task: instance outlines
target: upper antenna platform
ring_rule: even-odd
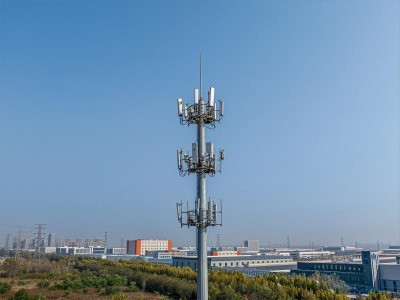
[[[215,101],[215,89],[211,86],[208,93],[208,102],[206,103],[202,97],[202,55],[200,52],[200,89],[194,89],[194,104],[184,103],[182,99],[180,98],[177,99],[178,111],[178,115],[180,118],[180,122],[182,125],[189,124],[197,124],[200,122],[204,122],[204,124],[208,124],[215,128],[215,122],[220,122],[224,115],[224,102],[218,99],[218,108]]]

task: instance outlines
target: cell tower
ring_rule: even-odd
[[[210,199],[206,201],[206,175],[214,176],[216,172],[221,173],[221,163],[224,158],[224,150],[220,149],[217,157],[214,151],[213,143],[209,142],[206,143],[205,134],[205,128],[215,128],[216,122],[220,122],[224,115],[224,102],[218,99],[218,109],[214,100],[215,90],[212,86],[208,93],[208,103],[202,97],[202,60],[200,55],[200,88],[194,90],[194,104],[184,104],[182,99],[178,97],[178,113],[181,125],[197,125],[197,142],[192,143],[192,154],[184,153],[182,149],[177,151],[177,155],[179,174],[183,176],[193,173],[197,174],[197,193],[195,201],[195,206],[193,210],[189,210],[189,206],[187,203],[187,210],[183,211],[183,202],[177,203],[177,210],[178,220],[182,226],[195,226],[197,235],[197,299],[202,300],[208,299],[208,273],[206,235],[208,226],[222,225],[222,204],[220,210],[217,209],[217,205]]]

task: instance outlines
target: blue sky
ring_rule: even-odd
[[[18,225],[25,225],[25,235],[33,234],[34,223],[47,223],[47,232],[54,232],[63,237],[101,237],[107,229],[111,243],[118,245],[121,239],[144,238],[171,238],[175,244],[195,244],[194,229],[181,229],[176,219],[175,201],[193,201],[195,194],[195,176],[180,178],[176,168],[176,148],[188,149],[195,138],[195,128],[180,127],[176,111],[176,97],[192,102],[193,88],[199,87],[199,51],[203,53],[203,94],[210,85],[216,87],[216,97],[225,100],[225,118],[215,130],[207,132],[207,139],[226,152],[222,175],[207,180],[208,196],[224,200],[224,227],[209,229],[208,242],[213,246],[219,233],[222,244],[239,244],[245,239],[259,239],[261,244],[284,243],[290,234],[292,244],[339,244],[341,235],[349,245],[355,242],[399,241],[399,162],[400,8],[397,1],[64,1],[4,1],[0,2],[0,137],[0,245],[8,233],[15,234]]]

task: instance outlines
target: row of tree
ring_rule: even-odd
[[[123,292],[134,292],[140,290],[164,295],[174,299],[196,299],[196,272],[188,268],[177,268],[163,265],[147,263],[141,260],[113,262],[106,260],[82,257],[74,258],[56,255],[52,255],[41,261],[40,267],[28,259],[21,260],[9,259],[2,265],[2,275],[6,277],[33,278],[43,279],[39,283],[39,287],[69,291],[95,289],[100,293],[107,295]],[[299,275],[277,274],[271,274],[249,278],[242,273],[241,272],[209,271],[209,296],[210,300],[241,299],[255,300],[260,299],[279,299],[283,300],[296,299],[319,300],[347,300],[346,291],[346,285],[335,276],[317,275],[307,278]],[[381,293],[371,293],[368,299],[390,299],[389,295]]]

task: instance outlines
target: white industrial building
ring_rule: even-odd
[[[247,249],[247,252],[258,252],[259,250],[259,240],[245,240],[244,243],[244,247],[248,248]]]
[[[291,257],[275,256],[261,256],[257,255],[249,256],[237,255],[239,256],[208,256],[208,269],[216,269],[228,267],[248,267],[252,268],[259,267],[274,267],[289,263],[293,263],[293,259]],[[172,265],[176,267],[188,267],[194,270],[198,269],[197,268],[197,257],[172,257]]]
[[[332,251],[307,251],[295,250],[293,251],[288,251],[289,255],[295,259],[322,259],[327,258],[334,255],[336,253]]]

